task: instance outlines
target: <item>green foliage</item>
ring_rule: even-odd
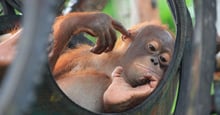
[[[160,16],[162,23],[167,25],[171,31],[175,32],[175,26],[172,14],[166,0],[158,0],[158,7],[160,15]]]
[[[170,30],[174,32],[175,32],[175,23],[174,23],[172,14],[169,7],[167,3],[167,0],[158,0],[158,8],[160,13],[160,17],[162,21],[163,24],[167,24]],[[193,21],[194,23],[194,16],[195,18],[194,12],[193,1],[191,0],[186,0],[186,4],[188,8]]]
[[[106,13],[107,14],[113,16],[111,17],[116,17],[116,13],[114,12],[117,12],[113,9],[115,9],[115,5],[114,7],[113,2],[112,0],[109,0],[107,4],[104,8],[102,12]]]

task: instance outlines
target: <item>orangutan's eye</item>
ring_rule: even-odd
[[[150,50],[150,51],[154,51],[152,52],[156,51],[156,49],[152,44],[149,44],[148,47]]]
[[[168,65],[171,59],[171,56],[167,53],[163,53],[159,56],[159,60],[162,65]]]
[[[158,50],[159,48],[159,43],[156,41],[151,41],[147,44],[147,48],[150,52],[154,52]]]

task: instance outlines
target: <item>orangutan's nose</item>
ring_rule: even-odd
[[[151,61],[154,65],[158,65],[159,64],[159,60],[155,57],[153,57],[150,59]]]

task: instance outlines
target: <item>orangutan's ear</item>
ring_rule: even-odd
[[[129,32],[129,36],[122,35],[121,38],[123,41],[128,39],[132,41],[133,41],[136,35],[137,35],[137,31],[130,29],[127,31]]]

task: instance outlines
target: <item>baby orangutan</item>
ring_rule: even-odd
[[[118,41],[116,45],[112,51],[107,53],[103,53],[98,55],[90,52],[90,46],[84,45],[80,45],[78,48],[65,51],[59,58],[56,63],[54,67],[53,73],[56,80],[59,86],[69,98],[73,100],[74,102],[87,109],[96,112],[121,112],[131,108],[142,102],[148,96],[149,96],[156,87],[163,76],[168,66],[172,56],[174,45],[174,39],[172,35],[162,26],[158,24],[152,23],[144,23],[134,27],[130,29],[130,36],[123,36]]]
[[[83,13],[77,12],[79,13],[72,13],[65,16],[58,17],[54,24],[53,29],[54,44],[52,50],[49,54],[50,65],[55,79],[58,85],[67,96],[79,105],[93,112],[121,112],[131,108],[142,102],[148,96],[152,93],[162,78],[168,66],[172,56],[174,45],[174,38],[164,27],[159,24],[153,23],[144,23],[136,26],[127,31],[122,25],[105,14],[96,12],[87,12]],[[14,51],[7,51],[10,50],[15,50],[16,42],[20,34],[11,38],[0,45],[0,53],[2,57],[0,60],[0,74],[3,73],[14,56]],[[85,45],[80,45],[75,49],[69,49],[66,47],[72,35],[75,35],[81,32],[85,32],[98,38],[95,46],[91,50],[91,46]],[[114,28],[124,35],[120,38],[119,38],[115,47],[116,36]]]

